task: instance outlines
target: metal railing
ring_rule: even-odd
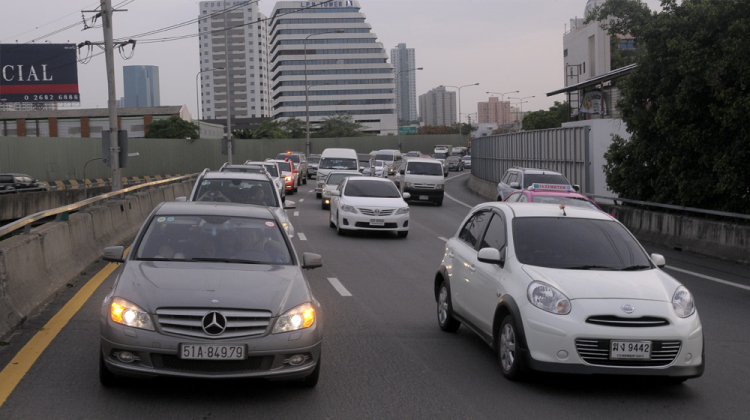
[[[733,213],[718,211],[701,209],[697,208],[665,204],[656,203],[606,196],[587,194],[590,197],[596,199],[609,200],[613,201],[615,205],[618,205],[618,201],[624,203],[635,204],[644,206],[668,209],[716,216],[741,219],[750,220],[750,215],[746,214]]]
[[[33,223],[55,216],[55,221],[61,221],[66,220],[70,212],[77,211],[92,205],[111,198],[126,195],[134,191],[145,188],[149,188],[165,184],[196,178],[198,174],[191,174],[178,177],[170,178],[141,184],[127,188],[93,197],[76,203],[40,212],[33,214],[1,227],[0,228],[0,238],[22,228],[24,229],[24,234],[29,234]]]

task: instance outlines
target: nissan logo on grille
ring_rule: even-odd
[[[626,304],[621,307],[621,308],[624,312],[628,314],[632,314],[634,311],[635,310],[634,307],[628,304]]]
[[[225,316],[218,312],[211,312],[203,317],[202,323],[202,327],[205,333],[213,336],[218,335],[224,332],[226,328],[227,324],[227,320]]]

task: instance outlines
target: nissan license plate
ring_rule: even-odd
[[[384,224],[384,219],[370,219],[370,225],[373,226],[383,226]]]
[[[429,200],[429,196],[425,195],[420,195],[419,198],[419,200]]]
[[[652,343],[649,341],[611,341],[610,348],[610,359],[649,360],[651,355]]]
[[[210,360],[241,360],[245,359],[245,345],[222,345],[200,344],[182,344],[180,348],[180,358],[183,359]]]

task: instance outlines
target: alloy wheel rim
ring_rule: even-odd
[[[500,343],[500,355],[503,369],[508,372],[513,365],[515,360],[515,346],[516,348],[515,335],[512,327],[510,324],[506,324],[503,328]]]
[[[447,319],[448,315],[447,289],[444,286],[440,291],[438,309],[438,315],[441,325],[445,323]]]

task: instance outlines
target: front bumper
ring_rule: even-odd
[[[704,370],[704,347],[702,327],[697,313],[685,319],[676,316],[668,302],[615,299],[581,299],[572,301],[573,310],[567,315],[556,315],[542,311],[528,303],[520,308],[527,347],[521,353],[530,369],[549,372],[590,374],[607,374],[675,377],[689,378],[701,376]],[[592,324],[586,320],[591,316],[616,315],[623,319],[622,313],[615,314],[613,310],[627,304],[638,307],[638,315],[631,318],[646,316],[668,320],[668,325],[653,327],[629,327]],[[648,341],[652,343],[651,360],[614,360],[609,357],[610,342],[614,340],[623,341]]]
[[[360,213],[355,214],[346,212],[341,212],[339,216],[341,224],[341,228],[349,230],[385,231],[409,231],[409,214],[382,216],[365,215]],[[375,225],[371,224],[373,219],[382,219],[384,225]]]
[[[431,189],[419,188],[404,188],[403,192],[407,192],[412,196],[406,201],[442,201],[444,196],[444,190]]]

